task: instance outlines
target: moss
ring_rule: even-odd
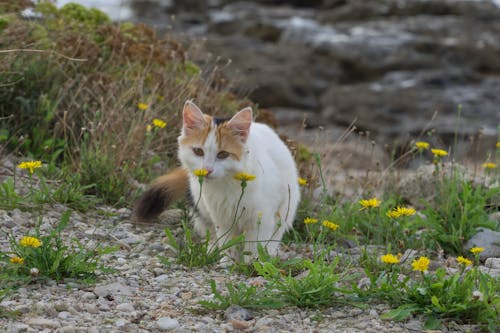
[[[200,67],[189,61],[186,61],[184,65],[184,72],[190,76],[196,76],[200,74],[201,72],[201,71]]]
[[[102,24],[108,23],[112,22],[111,21],[108,16],[101,11],[97,9],[93,8],[89,9],[81,5],[74,3],[68,3],[62,7],[59,11],[59,16],[64,19],[72,20],[80,22],[84,24],[88,27],[96,27]]]
[[[0,15],[0,33],[8,26],[11,20],[7,15]]]
[[[298,155],[297,155],[299,162],[307,162],[312,160],[313,154],[309,149],[308,147],[302,144],[299,144],[298,147]]]

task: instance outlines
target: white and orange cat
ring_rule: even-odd
[[[188,186],[194,202],[197,203],[194,228],[201,236],[205,236],[208,229],[213,241],[220,245],[228,240],[241,234],[245,236],[244,251],[257,255],[257,243],[266,247],[270,254],[276,254],[281,239],[285,231],[291,228],[300,198],[297,170],[294,160],[288,148],[269,126],[252,121],[252,110],[248,107],[238,112],[231,118],[226,120],[215,118],[203,113],[192,101],[186,101],[183,110],[183,126],[178,141],[178,156],[182,166],[161,177],[157,178],[139,200],[135,210],[136,217],[141,220],[147,220],[160,214],[171,202],[180,198],[186,194]],[[241,182],[235,179],[235,175],[242,172],[253,175],[255,179],[248,182],[235,218],[235,212],[241,192]],[[200,193],[199,178],[192,173],[198,169],[207,170]],[[235,261],[241,261],[241,252],[234,249],[229,253]],[[252,260],[247,257],[245,261]]]

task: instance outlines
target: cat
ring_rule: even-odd
[[[300,197],[297,168],[291,152],[275,132],[269,126],[252,121],[252,109],[248,107],[241,110],[229,119],[219,119],[203,113],[192,101],[186,101],[183,110],[183,125],[178,141],[178,157],[182,166],[154,180],[151,186],[138,201],[135,210],[136,217],[140,220],[148,220],[157,216],[172,202],[184,196],[189,188],[196,210],[194,228],[200,236],[205,236],[208,230],[214,243],[219,246],[229,240],[243,233],[245,238],[243,249],[230,248],[230,258],[238,262],[242,260],[242,253],[248,253],[252,255],[244,258],[245,263],[257,257],[258,242],[264,246],[270,254],[276,255],[283,234],[292,227]],[[241,182],[234,177],[241,172],[254,176],[254,180],[248,180],[237,213],[236,209],[242,191]],[[194,172],[202,168],[206,173],[200,186],[199,178]]]

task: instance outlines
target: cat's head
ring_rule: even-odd
[[[178,139],[179,145],[179,157],[184,167],[188,168],[191,172],[197,169],[204,169],[208,171],[208,178],[221,178],[242,171],[242,163],[246,156],[246,144],[250,131],[252,120],[252,109],[249,107],[243,109],[237,113],[230,119],[218,119],[203,113],[193,102],[187,101],[184,106],[183,111],[183,125],[181,134]]]

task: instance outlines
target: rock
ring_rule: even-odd
[[[500,270],[500,258],[487,258],[485,262],[485,267],[494,269],[499,270]]]
[[[55,329],[60,327],[61,326],[59,322],[60,321],[55,320],[38,317],[34,317],[36,318],[29,318],[26,322],[28,325],[33,326],[39,326],[44,328]]]
[[[255,322],[256,321],[249,321],[233,319],[232,318],[231,323],[232,325],[235,330],[245,330],[251,327]]]
[[[100,333],[100,331],[98,327],[94,326],[93,326],[89,328],[87,332],[90,333]]]
[[[68,320],[72,316],[70,312],[66,311],[62,311],[58,313],[57,317],[64,320]]]
[[[94,292],[98,297],[115,296],[116,299],[119,296],[126,296],[131,295],[131,291],[129,287],[120,283],[116,282],[115,283],[111,283],[106,285],[96,286],[94,290]]]
[[[159,319],[158,318],[157,325],[160,330],[164,330],[168,331],[173,330],[179,327],[179,323],[176,319],[168,317],[163,317]]]
[[[233,320],[246,321],[250,320],[254,318],[253,313],[248,310],[238,305],[232,305],[226,309],[224,313],[224,316],[226,320]]]
[[[500,232],[495,231],[490,229],[482,228],[477,228],[478,232],[471,238],[466,242],[465,247],[468,250],[473,247],[481,247],[485,250],[479,254],[480,259],[484,260],[487,258],[496,257],[500,257]]]
[[[71,325],[66,326],[62,327],[56,332],[61,333],[76,333],[77,331],[76,327]]]
[[[119,328],[122,328],[128,324],[128,321],[122,318],[120,318],[115,321],[115,326]]]
[[[129,303],[121,303],[116,306],[116,309],[122,312],[133,312],[135,310],[133,305]]]

